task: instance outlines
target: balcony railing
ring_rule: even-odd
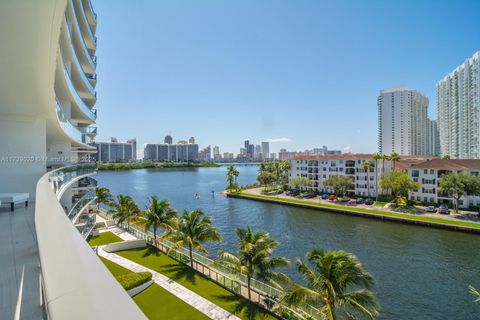
[[[82,134],[78,129],[78,128],[73,125],[65,114],[58,101],[57,99],[55,102],[55,107],[59,123],[65,133],[73,140],[80,142],[82,141]]]
[[[94,163],[90,164],[84,164],[73,166],[66,167],[53,171],[48,177],[48,181],[51,185],[53,190],[56,194],[60,194],[63,188],[67,185],[74,179],[88,174],[93,174],[95,171],[95,164]]]
[[[126,292],[105,267],[85,241],[80,232],[87,232],[94,226],[94,220],[90,214],[86,216],[83,227],[79,232],[68,218],[57,198],[59,190],[52,182],[61,176],[70,177],[81,175],[85,169],[82,165],[62,168],[48,173],[41,177],[37,185],[35,208],[35,226],[40,262],[41,301],[45,319],[147,319]]]

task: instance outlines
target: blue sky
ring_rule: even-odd
[[[323,145],[355,152],[374,152],[377,147],[377,115],[376,98],[379,90],[398,85],[406,85],[427,95],[430,100],[429,113],[435,117],[435,83],[480,48],[480,1],[381,0],[375,1],[240,0],[236,1],[190,0],[152,1],[92,1],[98,16],[98,113],[99,140],[107,140],[112,136],[122,139],[136,137],[139,143],[161,142],[167,133],[171,133],[176,141],[194,136],[201,147],[219,144],[221,152],[228,151],[237,153],[246,138],[256,143],[266,139],[281,140],[271,144],[271,149],[304,150]]]

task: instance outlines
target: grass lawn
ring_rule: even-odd
[[[119,237],[111,232],[104,232],[102,233],[101,233],[97,236],[92,236],[88,241],[89,245],[92,246],[98,246],[105,245],[111,243],[124,241]]]
[[[153,320],[157,319],[162,320],[166,319],[177,320],[184,320],[197,319],[201,320],[210,318],[186,303],[158,285],[154,284],[133,298],[135,302],[145,314],[149,320]]]
[[[379,216],[392,217],[407,220],[420,221],[443,224],[446,225],[457,226],[480,229],[480,224],[473,222],[454,220],[424,216],[417,216],[406,214],[383,211],[379,211],[361,208],[352,208],[344,206],[332,204],[314,203],[309,201],[293,199],[288,199],[270,196],[264,196],[255,194],[251,194],[246,192],[238,193],[238,195],[247,199],[250,198],[255,198],[269,200],[273,202],[284,203],[295,203],[315,207],[339,209],[339,210],[355,212]]]
[[[169,257],[153,247],[149,246],[150,247],[117,252],[117,254],[158,272],[168,277],[217,305],[243,319],[277,319],[255,304],[251,304],[245,299],[234,294],[211,281],[189,267],[182,264]]]
[[[156,284],[152,284],[149,288],[132,298],[149,319],[166,319],[181,320],[200,319],[210,319],[202,313],[175,296],[163,288]],[[131,273],[131,271],[107,259],[100,257],[101,260],[109,270],[115,277]]]

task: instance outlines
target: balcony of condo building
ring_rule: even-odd
[[[97,133],[96,123],[97,113],[95,107],[97,100],[96,83],[97,16],[89,0],[45,0],[29,1],[5,0],[0,3],[0,71],[0,168],[0,233],[3,237],[0,246],[1,291],[0,295],[0,319],[144,319],[144,315],[100,261],[85,240],[94,228],[96,216],[92,211],[97,183],[92,176],[96,171],[91,156],[96,153],[96,148],[90,145]]]

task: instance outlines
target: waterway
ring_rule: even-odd
[[[236,243],[235,228],[249,226],[267,231],[281,243],[275,253],[287,257],[293,261],[315,246],[331,249],[340,249],[356,254],[376,280],[374,291],[381,306],[381,319],[480,319],[480,304],[475,304],[467,288],[470,283],[480,289],[480,239],[478,235],[379,221],[312,210],[226,197],[220,193],[226,188],[226,167],[211,168],[161,169],[99,172],[96,177],[101,185],[110,188],[113,194],[130,194],[142,208],[146,206],[148,196],[155,195],[162,199],[168,199],[179,212],[199,208],[214,217],[214,224],[219,227],[224,238],[224,243],[207,246],[212,257],[220,247],[234,252]],[[239,184],[247,184],[255,182],[258,166],[239,166]],[[285,272],[295,280],[302,281],[292,268]],[[197,200],[195,193],[201,195]]]

